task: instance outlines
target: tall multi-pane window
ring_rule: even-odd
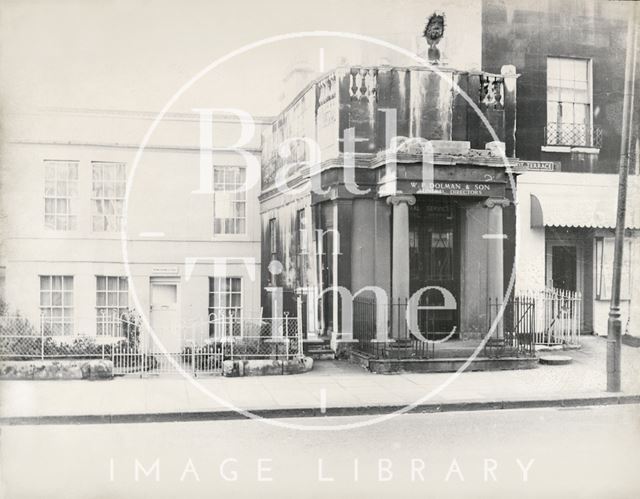
[[[45,191],[44,195],[45,205],[45,211],[44,215],[45,223],[45,227],[54,230],[75,230],[77,227],[77,221],[76,204],[78,180],[78,161],[60,161],[46,160],[44,165],[45,169]]]
[[[591,87],[589,65],[589,61],[584,59],[547,57],[547,145],[562,145],[587,146],[591,145]]]
[[[209,277],[209,305],[208,309],[210,320],[210,335],[214,336],[218,336],[225,332],[233,331],[233,334],[239,334],[239,329],[237,326],[241,323],[242,313],[242,279],[238,277]]]
[[[218,235],[229,234],[244,234],[246,230],[246,188],[245,184],[246,174],[245,168],[234,166],[214,166],[214,234]]]
[[[92,162],[92,227],[93,231],[119,231],[121,227],[126,183],[126,167],[124,163],[104,162]]]
[[[307,235],[306,220],[306,211],[304,208],[297,211],[296,216],[296,245],[298,249],[298,253],[304,255],[308,253]]]
[[[307,274],[306,269],[308,261],[307,259],[308,249],[308,237],[306,225],[306,211],[304,208],[296,211],[296,234],[295,239],[297,251],[296,256],[296,267],[297,267],[301,285],[306,286],[306,276]]]
[[[73,335],[73,276],[49,275],[46,276],[40,276],[40,304],[41,324],[42,330],[45,335]]]
[[[277,250],[277,237],[276,220],[277,219],[273,218],[269,220],[268,227],[268,232],[270,253],[272,257],[276,254]]]
[[[128,282],[126,277],[114,276],[96,276],[96,313],[97,335],[110,335],[115,336],[119,334],[120,328],[120,317],[127,311],[128,303]]]

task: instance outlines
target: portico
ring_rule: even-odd
[[[281,260],[284,270],[279,276],[263,275],[263,282],[285,288],[285,308],[294,312],[296,291],[303,299],[308,337],[350,338],[397,342],[410,339],[409,326],[433,341],[446,338],[480,341],[492,325],[488,299],[501,302],[510,273],[513,238],[511,192],[507,170],[514,163],[512,142],[504,141],[514,128],[505,109],[515,105],[515,75],[512,68],[503,75],[471,75],[442,67],[447,77],[420,68],[340,68],[300,94],[301,104],[286,109],[266,136],[263,153],[263,192],[261,198],[263,222],[263,262]],[[277,152],[295,111],[315,106],[315,136],[327,142],[318,144],[325,155],[319,164],[290,168],[289,192],[276,189],[275,179],[284,163]],[[493,128],[493,135],[485,130],[475,110],[451,89],[448,76],[467,92]],[[383,294],[387,328],[380,335],[375,310]],[[289,157],[303,165],[308,158],[307,149],[294,147]],[[395,109],[396,126],[389,128],[389,109]],[[342,315],[352,307],[354,320],[345,322]],[[407,321],[406,308],[414,300],[416,308]],[[345,306],[345,291],[351,294],[353,307]],[[269,308],[269,295],[263,295],[263,306]],[[492,334],[499,339],[503,335],[500,326]],[[308,230],[300,234],[301,219]],[[306,290],[317,290],[314,296]],[[287,290],[291,299],[287,306]]]

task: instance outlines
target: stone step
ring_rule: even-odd
[[[324,350],[311,350],[307,352],[307,356],[308,356],[315,360],[331,360],[335,359],[335,353],[330,349],[326,349],[328,350],[322,349]]]

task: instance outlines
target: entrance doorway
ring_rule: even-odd
[[[459,302],[459,287],[460,283],[458,206],[452,198],[443,196],[418,196],[416,204],[410,208],[409,226],[410,264],[410,290],[411,294],[427,286],[436,286],[448,290]],[[429,339],[437,339],[449,335],[454,328],[458,328],[459,315],[457,310],[427,310],[421,307],[444,306],[444,297],[439,290],[429,290],[420,297],[418,312],[418,324],[421,332],[425,333]]]
[[[575,245],[568,246],[566,245],[555,245],[550,249],[552,250],[551,261],[551,273],[552,287],[565,290],[573,291],[577,291],[577,249]]]
[[[182,342],[179,318],[178,279],[155,278],[151,277],[150,298],[151,308],[150,313],[151,325],[159,341],[168,352],[180,352],[182,346]],[[150,343],[151,350],[160,351],[160,347],[153,341]]]

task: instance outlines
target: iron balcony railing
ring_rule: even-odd
[[[592,147],[601,148],[603,131],[600,127],[594,127],[584,124],[558,123],[547,123],[545,130],[545,141],[546,145],[555,145],[579,147]]]

